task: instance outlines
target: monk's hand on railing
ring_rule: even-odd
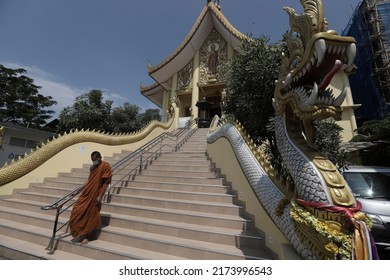
[[[97,204],[95,205],[100,205],[101,203],[101,197],[99,197],[101,196],[97,197],[95,203]]]

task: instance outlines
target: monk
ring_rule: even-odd
[[[81,244],[86,244],[91,240],[93,231],[101,227],[101,219],[100,215],[101,205],[101,201],[107,188],[111,182],[112,172],[109,163],[102,161],[100,152],[94,151],[91,155],[91,159],[93,164],[90,168],[90,174],[86,183],[84,184],[82,192],[73,207],[69,222],[71,235],[81,241]]]

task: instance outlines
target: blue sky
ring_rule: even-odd
[[[104,90],[104,99],[114,100],[114,106],[119,106],[126,102],[140,106],[142,110],[157,107],[140,94],[140,84],[147,86],[154,82],[147,74],[147,62],[153,66],[165,59],[184,39],[192,27],[205,4],[207,0],[48,0],[0,0],[0,64],[13,68],[23,68],[27,70],[27,75],[34,79],[34,83],[42,87],[40,93],[51,96],[59,103],[53,109],[58,113],[66,106],[73,104],[74,98],[93,89]],[[283,33],[289,29],[287,13],[282,9],[285,5],[293,8],[299,13],[303,12],[299,0],[220,0],[221,10],[232,24],[244,34],[252,34],[256,37],[264,35],[269,36],[272,43],[280,40]],[[340,32],[346,25],[354,9],[361,0],[323,0],[325,15],[329,23],[329,28]]]

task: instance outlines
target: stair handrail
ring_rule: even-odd
[[[176,141],[177,141],[175,145],[173,150],[177,151],[181,146],[196,130],[190,130],[190,133],[187,133],[181,140],[180,138],[185,132],[191,128],[191,124],[188,124],[184,129],[179,131],[178,133],[174,134],[170,132],[165,132],[150,141],[134,151],[126,157],[117,162],[112,165],[113,175],[117,174],[116,170],[126,163],[133,157],[138,154],[142,151],[145,151],[151,148],[157,143],[159,143],[166,138],[171,137],[175,137]],[[82,185],[67,194],[63,197],[57,200],[53,203],[49,205],[43,206],[42,205],[41,210],[51,210],[56,209],[61,207],[75,196],[80,193],[84,185],[83,183]],[[161,154],[161,150],[162,146],[159,147],[161,148],[157,151]]]
[[[124,158],[112,165],[113,176],[125,167],[121,167],[127,163],[126,167],[134,161],[130,162],[128,161],[138,155],[140,155],[140,162],[130,173],[135,170],[139,172],[133,175],[132,178],[134,179],[136,175],[141,173],[144,168],[162,154],[162,147],[163,149],[162,141],[167,138],[173,139],[176,141],[172,151],[177,151],[189,137],[191,137],[198,127],[194,126],[194,121],[187,124],[184,128],[179,130],[177,133],[165,132],[161,134],[134,151]],[[49,251],[48,254],[54,254],[59,241],[55,244],[57,233],[67,225],[66,233],[69,227],[69,221],[58,227],[59,216],[75,204],[76,200],[69,204],[63,209],[64,205],[70,201],[82,191],[84,184],[71,191],[51,204],[47,205],[41,207],[41,210],[56,210],[56,214],[51,238],[47,247],[45,249]],[[117,186],[119,187],[109,185],[104,195],[103,202],[110,203],[113,190],[116,190],[116,193],[119,193],[122,186]],[[143,153],[153,148],[153,147],[160,142],[160,147],[145,159],[143,157]]]
[[[160,146],[158,150],[152,153],[146,158],[143,157],[144,152],[151,149],[154,145],[149,145],[143,149],[141,148],[133,152],[131,156],[135,157],[139,155],[139,164],[132,169],[124,175],[106,190],[105,194],[103,198],[103,202],[110,203],[111,199],[114,194],[119,194],[121,189],[124,187],[127,187],[130,180],[134,180],[137,175],[141,174],[144,169],[161,155],[163,146],[162,141],[163,139],[168,138],[175,140],[175,145],[172,150],[172,152],[176,152],[183,144],[185,142],[193,135],[197,128],[196,125],[194,128],[195,121],[191,121],[182,129],[178,130],[178,132],[174,134],[170,132],[165,133],[163,137],[159,139]],[[117,169],[117,171],[114,175],[118,173],[127,166],[134,162],[134,161],[124,164],[129,160],[122,160],[120,163],[121,169]]]

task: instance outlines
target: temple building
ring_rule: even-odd
[[[241,45],[244,40],[250,40],[250,38],[239,31],[231,24],[221,11],[219,1],[206,0],[206,3],[195,23],[182,43],[165,60],[154,66],[148,65],[148,74],[156,82],[150,85],[140,87],[141,94],[162,109],[162,122],[168,121],[168,108],[173,101],[178,112],[177,127],[183,126],[188,120],[195,119],[200,127],[208,127],[212,118],[216,115],[221,116],[221,100],[225,92],[228,66],[228,61],[237,53],[241,52]],[[347,96],[342,106],[343,110],[342,120],[337,123],[344,129],[341,136],[343,141],[349,141],[355,134],[357,129],[354,110],[360,106],[353,103],[348,77],[345,73],[337,73],[330,85],[335,96],[341,93],[343,85],[347,85]]]
[[[155,66],[148,65],[148,73],[156,82],[148,86],[141,86],[141,94],[162,109],[162,121],[167,121],[167,111],[171,101],[175,101],[179,114],[179,123],[192,118],[198,121],[199,126],[207,127],[211,118],[217,115],[221,116],[221,97],[225,91],[228,60],[233,57],[235,53],[240,51],[241,42],[249,38],[233,27],[222,13],[218,1],[212,1],[208,0],[191,30],[179,47],[162,62]]]

